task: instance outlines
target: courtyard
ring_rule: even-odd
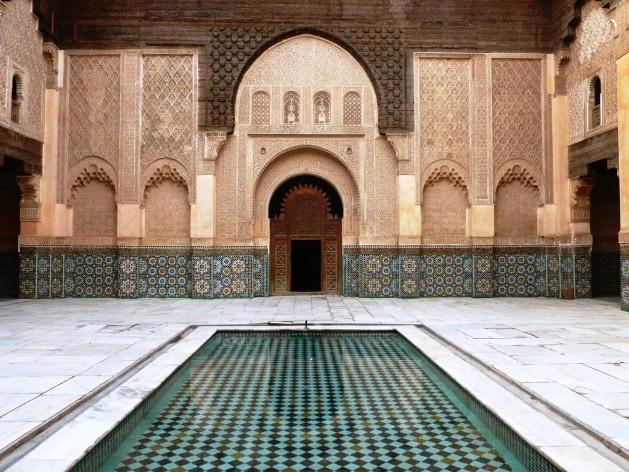
[[[101,392],[123,383],[132,372],[158,356],[173,341],[188,336],[189,327],[208,326],[250,328],[265,326],[273,328],[315,326],[376,329],[390,327],[401,329],[421,325],[427,335],[445,346],[474,369],[481,371],[602,453],[621,461],[629,456],[629,319],[617,307],[617,299],[566,301],[543,299],[361,299],[332,296],[300,296],[208,301],[185,299],[120,300],[114,299],[7,300],[0,303],[0,447],[5,461],[10,452],[25,453],[79,411],[94,403]],[[173,364],[180,364],[185,359],[180,356]],[[54,459],[43,468],[54,467]],[[574,456],[575,464],[584,459]]]

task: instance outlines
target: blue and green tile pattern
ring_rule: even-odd
[[[468,408],[471,398],[462,399],[448,386],[443,373],[401,336],[392,332],[351,333],[345,332],[219,332],[179,370],[153,398],[152,405],[141,407],[144,413],[134,416],[134,425],[124,422],[98,445],[76,466],[75,470],[134,471],[170,470],[231,471],[393,471],[417,470],[438,471],[494,471],[527,470],[552,471],[557,470],[495,417],[483,419],[477,408]]]

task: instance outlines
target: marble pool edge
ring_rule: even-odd
[[[477,367],[458,356],[453,350],[417,326],[312,325],[309,330],[394,331],[399,333],[531,446],[559,468],[570,472],[574,471],[603,472],[624,471],[622,467],[604,456],[543,413],[525,402]],[[303,326],[197,326],[145,366],[48,437],[8,468],[10,472],[27,471],[66,471],[75,465],[145,399],[167,379],[216,333],[224,330],[254,331],[303,330]]]

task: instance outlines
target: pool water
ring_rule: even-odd
[[[129,471],[173,470],[242,471],[252,470],[315,471],[445,470],[488,471],[529,470],[447,386],[430,362],[399,334],[391,332],[365,333],[331,332],[218,332],[176,373],[176,377],[102,466],[102,470]]]

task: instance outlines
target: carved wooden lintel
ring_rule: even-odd
[[[204,138],[204,153],[203,157],[205,160],[209,160],[213,161],[217,159],[218,153],[225,142],[227,137],[226,132],[219,131],[217,132],[206,132]]]
[[[20,208],[20,221],[26,221],[35,222],[40,220],[40,211],[41,207],[40,196],[40,175],[29,175],[27,176],[17,176],[17,183],[21,191]]]
[[[589,177],[580,177],[570,179],[570,223],[589,223],[590,219],[590,196],[593,186],[593,179]]]

